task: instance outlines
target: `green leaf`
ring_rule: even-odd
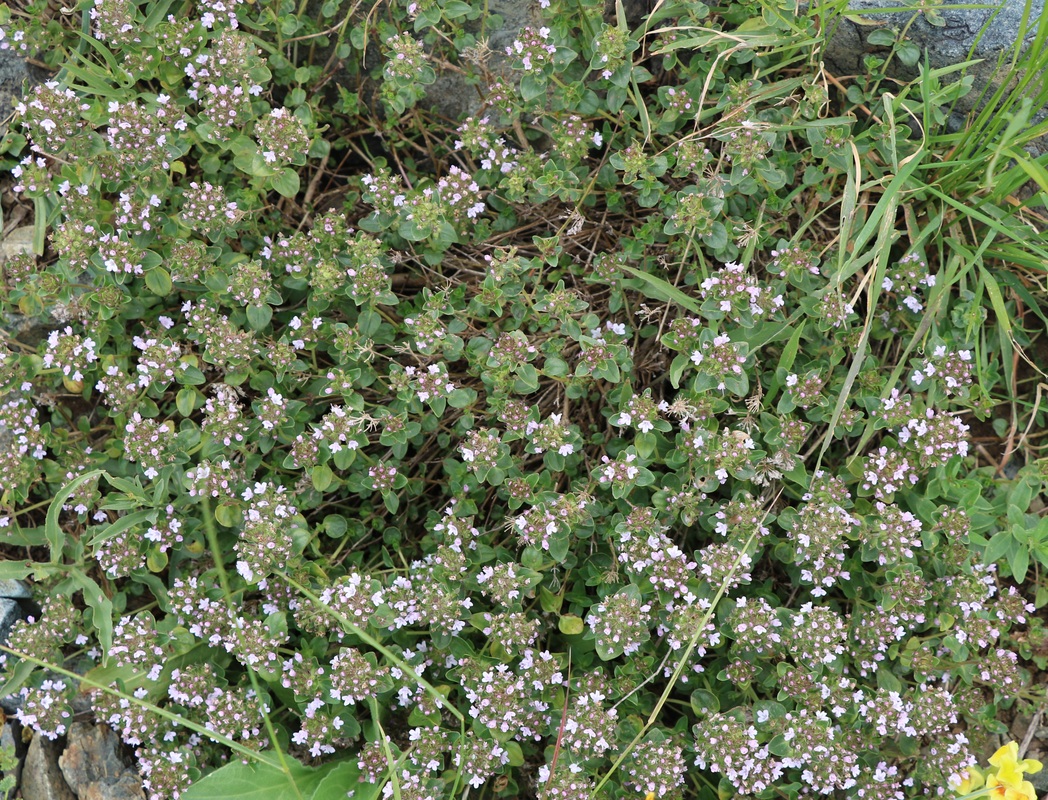
[[[636,276],[639,280],[637,287],[643,294],[651,299],[667,302],[673,302],[697,315],[701,313],[698,302],[675,287],[666,280],[642,271],[629,265],[623,265],[623,269]]]
[[[697,717],[702,718],[718,713],[720,709],[720,702],[718,697],[710,691],[703,689],[695,689],[690,696],[690,704],[693,711]]]
[[[983,562],[988,565],[996,562],[1003,557],[1008,554],[1015,542],[1009,531],[1001,531],[993,536],[987,545],[983,555]]]
[[[570,614],[566,614],[559,617],[558,624],[558,630],[566,635],[578,635],[582,633],[584,629],[584,623],[582,619],[576,615]]]
[[[123,516],[104,528],[101,532],[91,538],[89,545],[94,547],[103,542],[113,538],[120,534],[146,522],[150,523],[155,522],[157,513],[156,509],[143,509]]]
[[[21,660],[14,663],[13,667],[9,667],[6,671],[7,675],[7,679],[0,687],[0,696],[7,697],[16,694],[19,690],[31,676],[36,665],[31,661]]]
[[[270,184],[274,190],[278,192],[281,196],[288,198],[292,198],[296,196],[300,189],[300,179],[298,174],[294,169],[287,167],[282,170],[277,176],[270,180]]]
[[[449,19],[455,19],[459,17],[467,16],[472,10],[471,6],[461,0],[449,0],[444,7],[444,14]]]
[[[536,75],[528,73],[521,78],[520,85],[520,90],[522,98],[527,102],[535,99],[544,94],[546,90],[546,84],[545,80]]]
[[[205,384],[206,378],[201,370],[197,367],[191,365],[183,369],[179,377],[179,382],[185,385],[195,386]]]
[[[806,323],[802,322],[794,332],[783,351],[779,361],[778,368],[788,373],[791,369],[795,360]]]
[[[25,578],[34,572],[34,567],[27,561],[0,561],[0,580],[17,580]]]
[[[222,525],[226,527],[234,527],[239,523],[241,516],[240,509],[236,504],[224,503],[217,506],[215,510],[215,519]]]
[[[324,492],[332,483],[334,479],[334,473],[327,465],[319,465],[314,467],[311,472],[311,478],[314,489],[319,492]]]
[[[894,45],[896,41],[894,32],[885,28],[879,28],[870,33],[866,40],[872,45],[890,47]]]
[[[149,499],[143,488],[137,479],[133,480],[112,476],[107,473],[102,473],[110,485],[117,490],[126,494],[131,497],[141,500],[143,504],[149,502]]]
[[[92,624],[97,632],[99,644],[102,652],[103,664],[107,663],[109,653],[112,651],[113,639],[113,604],[96,582],[77,569],[69,568],[69,581],[81,590],[86,604],[92,609]]]
[[[353,796],[357,800],[377,797],[380,786],[365,787],[351,781],[360,774],[352,772],[355,765],[350,762],[326,765],[318,768],[304,766],[297,760],[287,757],[287,773],[277,767],[259,763],[246,765],[239,761],[231,762],[194,783],[180,795],[185,800],[293,800],[297,798],[315,798],[323,786],[325,792],[324,797],[335,797],[331,793],[334,786],[340,784],[343,798],[350,788],[358,789]]]
[[[900,61],[905,65],[910,67],[914,66],[919,62],[921,55],[921,50],[919,46],[912,42],[907,41],[902,43],[899,47],[896,54]]]
[[[559,613],[562,606],[564,598],[562,594],[555,594],[544,586],[539,586],[538,595],[541,608],[547,613]],[[561,632],[570,633],[561,627]]]
[[[167,17],[168,10],[171,6],[174,0],[161,0],[151,5],[151,9],[143,25],[146,31],[151,31],[162,21]]]
[[[360,782],[360,771],[355,758],[350,760],[324,766],[331,767],[327,774],[321,780],[310,800],[345,800],[348,791],[352,791],[354,800],[372,800],[378,797],[382,788],[381,783],[369,784]]]
[[[271,307],[267,305],[249,305],[246,309],[247,320],[251,328],[256,331],[262,331],[268,326],[272,318],[273,312]]]
[[[191,388],[181,388],[176,395],[176,408],[183,417],[190,417],[196,405],[197,391]]]
[[[1022,583],[1026,576],[1029,564],[1029,547],[1020,545],[1014,548],[1009,557],[1008,563],[1015,581]]]
[[[332,538],[340,538],[345,535],[348,529],[348,521],[342,515],[336,514],[330,514],[325,517],[323,523],[326,534]]]
[[[81,474],[68,483],[53,499],[49,505],[45,520],[45,536],[48,542],[50,550],[50,561],[57,564],[61,557],[65,542],[65,534],[59,523],[59,515],[66,500],[83,484],[103,474],[104,470],[96,469]]]

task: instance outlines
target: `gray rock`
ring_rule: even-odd
[[[22,610],[19,604],[14,600],[4,597],[0,597],[0,643],[6,643],[8,635],[13,624],[22,617]]]
[[[957,102],[951,124],[959,128],[967,114],[975,108],[983,89],[988,87],[986,98],[1002,83],[1006,70],[998,70],[998,61],[1002,54],[1008,54],[1017,43],[1025,5],[1024,0],[1003,0],[998,11],[997,2],[986,8],[953,8],[968,4],[966,0],[945,0],[935,9],[946,23],[941,27],[931,24],[922,13],[908,29],[907,38],[927,54],[929,66],[933,69],[956,65],[968,60],[982,59],[981,63],[969,67],[966,72],[973,77],[973,89]],[[864,60],[867,55],[886,55],[889,48],[870,45],[868,39],[871,32],[885,27],[900,32],[915,15],[909,11],[863,15],[864,9],[891,7],[893,0],[849,0],[850,18],[844,18],[824,49],[823,58],[828,70],[839,75],[865,74]],[[1024,48],[1034,39],[1038,19],[1044,10],[1044,0],[1032,0]],[[919,74],[918,67],[905,67],[894,59],[888,70],[895,77],[910,81]],[[944,78],[948,82],[960,78],[959,72]],[[1035,151],[1044,152],[1048,144],[1041,144]]]
[[[31,253],[33,249],[33,240],[35,229],[34,225],[25,225],[11,231],[0,243],[0,263],[15,255],[22,253]]]
[[[490,0],[488,7],[490,13],[499,15],[504,21],[499,28],[489,31],[486,42],[491,52],[484,66],[494,74],[508,74],[506,48],[510,46],[524,26],[539,27],[543,24],[539,4],[536,0]],[[481,106],[481,96],[477,87],[467,82],[458,72],[438,72],[438,78],[427,90],[426,97],[419,104],[429,107],[439,114],[452,120],[461,120],[479,110]]]
[[[26,316],[14,311],[0,315],[0,331],[8,333],[11,337],[25,340],[41,338],[43,329],[52,325],[51,315],[46,313],[38,317]],[[26,225],[12,230],[0,243],[0,264],[16,254],[33,252],[34,225]]]
[[[487,0],[487,8],[490,15],[498,15],[502,21],[498,26],[485,25],[483,42],[485,54],[482,59],[483,70],[477,70],[467,63],[459,65],[463,69],[481,74],[484,69],[494,77],[500,76],[513,80],[518,80],[521,74],[509,69],[509,57],[505,51],[518,36],[522,28],[529,26],[537,28],[545,25],[539,0]],[[427,88],[425,96],[418,105],[452,121],[459,121],[481,109],[484,84],[478,85],[456,70],[443,70],[437,67],[437,80]],[[373,80],[350,76],[343,72],[336,76],[336,81],[360,97],[362,104],[379,114],[385,113],[378,96],[377,87]],[[623,0],[623,7],[629,24],[635,29],[654,4],[654,0]],[[381,48],[370,46],[367,52],[367,70],[379,64],[376,55]],[[605,20],[614,21],[616,13],[616,0],[605,0]],[[465,24],[467,30],[477,36],[480,31],[479,20]],[[324,63],[330,55],[329,51],[314,59],[314,63]],[[314,10],[319,8],[322,0],[312,0]],[[485,0],[466,0],[483,6]]]
[[[23,599],[28,599],[32,597],[31,591],[25,583],[17,580],[4,579],[0,581],[0,598]]]
[[[23,95],[23,89],[27,80],[31,80],[30,70],[23,59],[10,50],[0,50],[0,137],[7,133],[8,127],[7,119]]]
[[[67,748],[59,759],[60,768],[67,783],[75,792],[80,800],[144,800],[145,796],[141,780],[135,771],[126,766],[119,755],[120,740],[108,726],[74,721],[69,728]]]
[[[1048,792],[1048,774],[1045,774],[1045,770],[1042,771],[1029,776],[1027,778],[1032,784],[1036,790],[1040,793]]]
[[[58,744],[38,735],[31,740],[23,767],[21,794],[23,800],[77,800],[76,796],[65,781],[58,764]]]

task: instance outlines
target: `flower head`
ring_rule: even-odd
[[[1022,780],[1024,773],[1034,774],[1041,770],[1042,764],[1038,761],[1031,759],[1018,760],[1018,745],[1014,742],[1010,742],[997,750],[989,760],[991,765],[996,768],[996,773],[987,775],[986,784],[990,791],[990,796],[1002,800],[1036,800],[1037,794],[1031,782]]]

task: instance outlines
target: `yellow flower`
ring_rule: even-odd
[[[996,768],[996,772],[987,776],[986,785],[990,790],[990,796],[998,800],[1037,800],[1037,794],[1031,782],[1023,780],[1024,773],[1034,774],[1042,769],[1041,763],[1032,759],[1018,760],[1018,745],[1014,742],[1010,742],[1000,748],[989,760],[991,765]]]
[[[984,778],[982,772],[976,767],[973,766],[968,768],[963,772],[957,775],[952,776],[949,782],[951,787],[956,794],[965,795],[980,789],[984,784]]]

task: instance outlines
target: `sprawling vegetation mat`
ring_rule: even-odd
[[[826,3],[758,0],[711,4],[659,0],[641,19],[591,0],[545,0],[508,47],[492,49],[501,21],[481,3],[441,0],[378,3],[88,0],[68,10],[41,3],[5,15],[3,46],[42,60],[54,77],[29,92],[3,145],[12,183],[7,210],[35,224],[37,250],[3,264],[0,433],[0,577],[33,579],[41,612],[11,632],[1,694],[21,692],[19,719],[41,736],[62,737],[78,693],[130,746],[151,798],[675,798],[911,797],[969,789],[1009,718],[1045,702],[1048,523],[1042,514],[1045,339],[1045,165],[1023,151],[1048,90],[1036,83],[1048,22],[1028,19],[1033,55],[1010,61],[1017,77],[951,134],[949,107],[970,88],[963,65],[933,72],[901,31],[871,28],[879,53],[858,77],[826,74],[819,53],[842,10]],[[1032,796],[1015,743],[998,752],[988,785]],[[432,104],[454,90],[475,113],[453,120]],[[895,63],[922,70],[912,86],[886,77]]]

